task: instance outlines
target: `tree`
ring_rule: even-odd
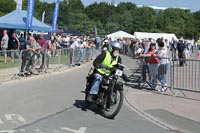
[[[107,34],[110,33],[120,30],[120,25],[118,23],[114,22],[109,22],[107,23],[106,23],[105,27],[104,27],[106,31]]]
[[[92,4],[85,8],[85,12],[87,16],[91,19],[95,21],[99,21],[104,24],[105,24],[110,16],[114,15],[113,12],[112,12],[115,7],[113,5],[109,5],[109,4],[105,2],[102,2],[98,4],[96,3]]]
[[[198,12],[195,12],[193,16],[194,18],[194,23],[195,27],[194,28],[196,29],[194,34],[195,38],[198,38],[200,35],[200,11],[196,11]]]
[[[16,4],[15,0],[1,0],[0,3],[0,16],[2,16],[16,9]]]
[[[82,2],[80,1],[82,0],[68,0],[68,3],[69,11],[73,13],[83,13],[84,11],[84,6]]]
[[[139,31],[150,32],[156,27],[155,22],[156,24],[154,17],[155,11],[154,13],[153,9],[146,7],[142,7],[144,8],[138,8],[136,12],[134,14],[135,18],[134,16],[133,27],[136,30],[134,31]]]
[[[162,11],[158,13],[151,8],[147,7],[142,7],[138,8],[134,3],[130,2],[122,2],[117,6],[113,5],[114,0],[110,3],[102,2],[99,3],[95,2],[85,8],[81,0],[62,0],[60,3],[60,8],[58,20],[58,26],[61,28],[73,29],[78,30],[86,34],[91,35],[93,34],[93,26],[96,25],[98,29],[98,35],[102,36],[118,30],[123,30],[132,34],[136,31],[153,32],[166,32],[175,33],[178,37],[182,36],[186,38],[192,38],[200,35],[200,11],[193,13],[187,10],[177,9],[169,9]],[[45,17],[44,22],[50,25],[52,24],[53,17],[54,11],[55,3],[50,3],[44,2],[44,3],[39,0],[35,0],[35,4],[34,15],[37,19],[42,20],[42,14],[45,10]],[[16,9],[16,4],[15,0],[2,0],[0,3],[0,16],[4,15]],[[23,10],[27,10],[28,0],[23,0]]]
[[[161,31],[171,33],[175,33],[178,37],[185,36],[186,36],[185,31],[186,30],[192,32],[194,32],[194,29],[192,29],[192,24],[191,23],[193,20],[191,13],[186,10],[178,9],[168,9],[164,11],[159,13],[157,17],[157,28],[161,29]],[[189,35],[189,33],[187,33],[187,36],[190,36],[193,34]],[[190,24],[191,26],[189,26]]]
[[[89,18],[84,14],[80,13],[76,14],[78,13],[70,13],[68,14],[70,19],[68,21],[65,25],[66,26],[65,28],[69,29],[73,29],[78,30],[85,33],[90,33],[90,28],[91,30],[93,26],[92,25],[90,22]]]

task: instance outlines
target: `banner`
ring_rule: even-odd
[[[56,0],[54,11],[54,13],[52,25],[52,32],[56,32],[57,28],[57,21],[59,13],[60,0]]]
[[[17,9],[21,10],[22,8],[22,0],[17,0],[17,2],[16,9]]]
[[[32,23],[34,11],[34,0],[28,0],[27,14],[27,19],[26,28],[29,30],[33,29],[32,28]]]

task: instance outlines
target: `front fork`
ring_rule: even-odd
[[[112,83],[109,85],[109,88],[107,94],[106,107],[108,109],[110,109],[112,97],[112,95],[114,92],[114,88],[116,84],[117,79],[113,79]]]

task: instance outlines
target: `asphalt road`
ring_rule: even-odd
[[[73,68],[65,73],[53,74],[42,76],[37,76],[28,79],[4,83],[0,85],[0,133],[69,133],[170,133],[172,132],[158,126],[135,112],[126,104],[123,105],[122,109],[118,115],[114,120],[110,120],[103,117],[97,114],[91,110],[87,110],[83,109],[84,103],[84,93],[82,92],[85,88],[85,77],[91,66],[91,64],[89,63],[79,67]],[[127,57],[123,57],[125,61],[123,63],[131,67],[131,59]]]

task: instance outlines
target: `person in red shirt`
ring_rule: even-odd
[[[45,49],[46,50],[48,45],[47,44],[46,46],[47,42],[43,36],[44,35],[40,35],[37,41],[38,43],[41,47],[41,52],[40,50],[42,57],[42,62],[40,66],[40,69],[44,69],[45,53]]]
[[[38,44],[42,47],[46,42],[45,38],[41,35],[37,42],[38,42]]]
[[[150,45],[150,47],[147,54],[148,56],[149,69],[150,79],[151,88],[154,90],[158,89],[157,88],[157,84],[158,72],[159,62],[159,58],[155,56],[156,48],[156,43],[152,42]]]
[[[158,72],[159,62],[159,58],[155,56],[157,55],[155,55],[156,49],[156,44],[155,42],[151,42],[149,49],[147,53],[147,54],[142,55],[145,57],[148,57],[149,71],[149,76],[150,78],[149,83],[152,90],[156,90],[157,88],[157,84]]]

